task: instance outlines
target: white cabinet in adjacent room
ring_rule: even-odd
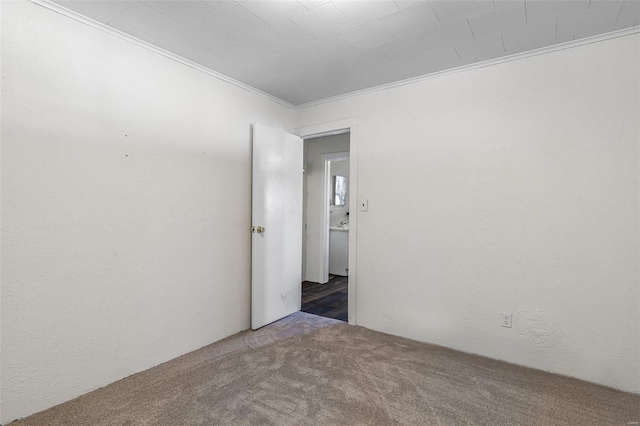
[[[329,273],[334,275],[347,276],[348,274],[348,256],[349,234],[349,230],[344,228],[335,228],[331,227],[329,230]]]

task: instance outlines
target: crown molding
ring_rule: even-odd
[[[635,34],[640,33],[640,25],[558,44],[537,49],[461,66],[368,88],[301,104],[295,105],[206,67],[134,37],[52,2],[51,0],[29,0],[33,3],[110,34],[129,42],[178,62],[211,76],[287,107],[297,110],[375,92],[415,83],[434,78],[491,66],[585,45]]]
[[[33,3],[92,27],[146,49],[180,63],[201,72],[255,94],[268,99],[284,106],[295,109],[295,105],[241,82],[187,59],[158,47],[94,20],[57,4],[49,0],[29,0]]]
[[[389,89],[419,82],[433,78],[439,77],[491,66],[522,59],[581,46],[630,35],[640,33],[640,25],[632,27],[562,43],[537,49],[461,66],[402,80],[347,93],[301,104],[295,106],[296,110],[345,99],[365,94]]]

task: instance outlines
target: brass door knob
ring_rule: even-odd
[[[261,226],[257,226],[257,228],[256,229],[258,233],[263,233],[265,232],[265,228]]]

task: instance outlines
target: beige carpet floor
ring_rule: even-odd
[[[255,332],[244,332],[17,422],[13,426],[100,425],[377,425],[632,425],[640,421],[640,396],[569,378],[538,371],[377,332],[304,313],[298,313]]]

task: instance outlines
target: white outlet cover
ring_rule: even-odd
[[[503,312],[501,316],[501,323],[502,327],[511,328],[512,328],[512,313],[504,312]]]

